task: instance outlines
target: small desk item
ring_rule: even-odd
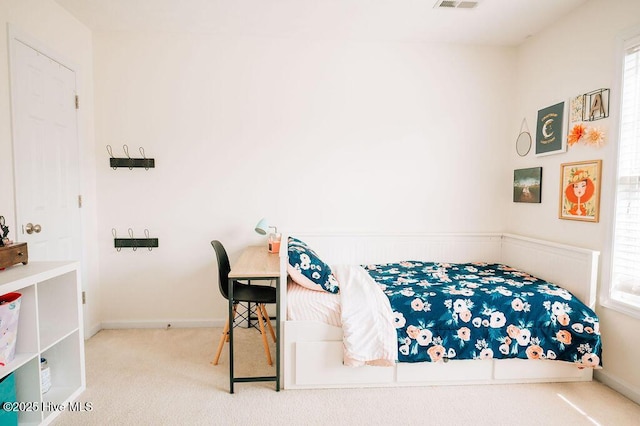
[[[28,263],[28,256],[27,243],[13,243],[13,244],[1,247],[0,248],[0,269],[15,265],[16,264],[21,263],[25,265]]]
[[[249,246],[242,253],[239,259],[232,267],[228,275],[229,297],[229,337],[230,383],[230,393],[234,394],[234,383],[241,382],[276,381],[276,391],[280,391],[280,273],[279,256],[271,254],[262,246]],[[233,280],[275,280],[276,284],[276,375],[263,377],[234,377],[233,336]]]

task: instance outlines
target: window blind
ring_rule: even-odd
[[[613,247],[611,298],[640,307],[640,39],[636,38],[626,43],[623,63],[622,104],[620,114],[620,136],[619,140],[616,199],[616,206]]]

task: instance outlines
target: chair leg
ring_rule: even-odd
[[[215,357],[211,364],[218,365],[218,363],[225,341],[228,341],[229,337],[229,320],[227,319],[222,333],[219,342]],[[237,308],[235,304],[233,307],[233,314],[232,318],[235,319]]]
[[[261,334],[265,351],[267,357],[267,361],[268,365],[273,365],[267,340],[265,331],[263,318],[262,313],[262,311],[259,307],[256,311],[257,313],[260,329]]]
[[[271,335],[274,342],[276,342],[276,338],[270,319],[268,314],[266,308],[265,304],[259,304],[260,308],[265,319],[269,330]]]

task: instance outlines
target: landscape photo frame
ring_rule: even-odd
[[[541,203],[542,175],[542,167],[531,167],[533,168],[518,169],[514,170],[513,193],[513,202],[528,203]]]

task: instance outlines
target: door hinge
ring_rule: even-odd
[[[77,95],[75,95],[75,108],[78,109],[79,109],[79,96]]]
[[[83,305],[86,304],[86,295],[85,291],[82,291],[82,303]]]
[[[78,195],[78,207],[81,208],[82,208],[82,195]]]

